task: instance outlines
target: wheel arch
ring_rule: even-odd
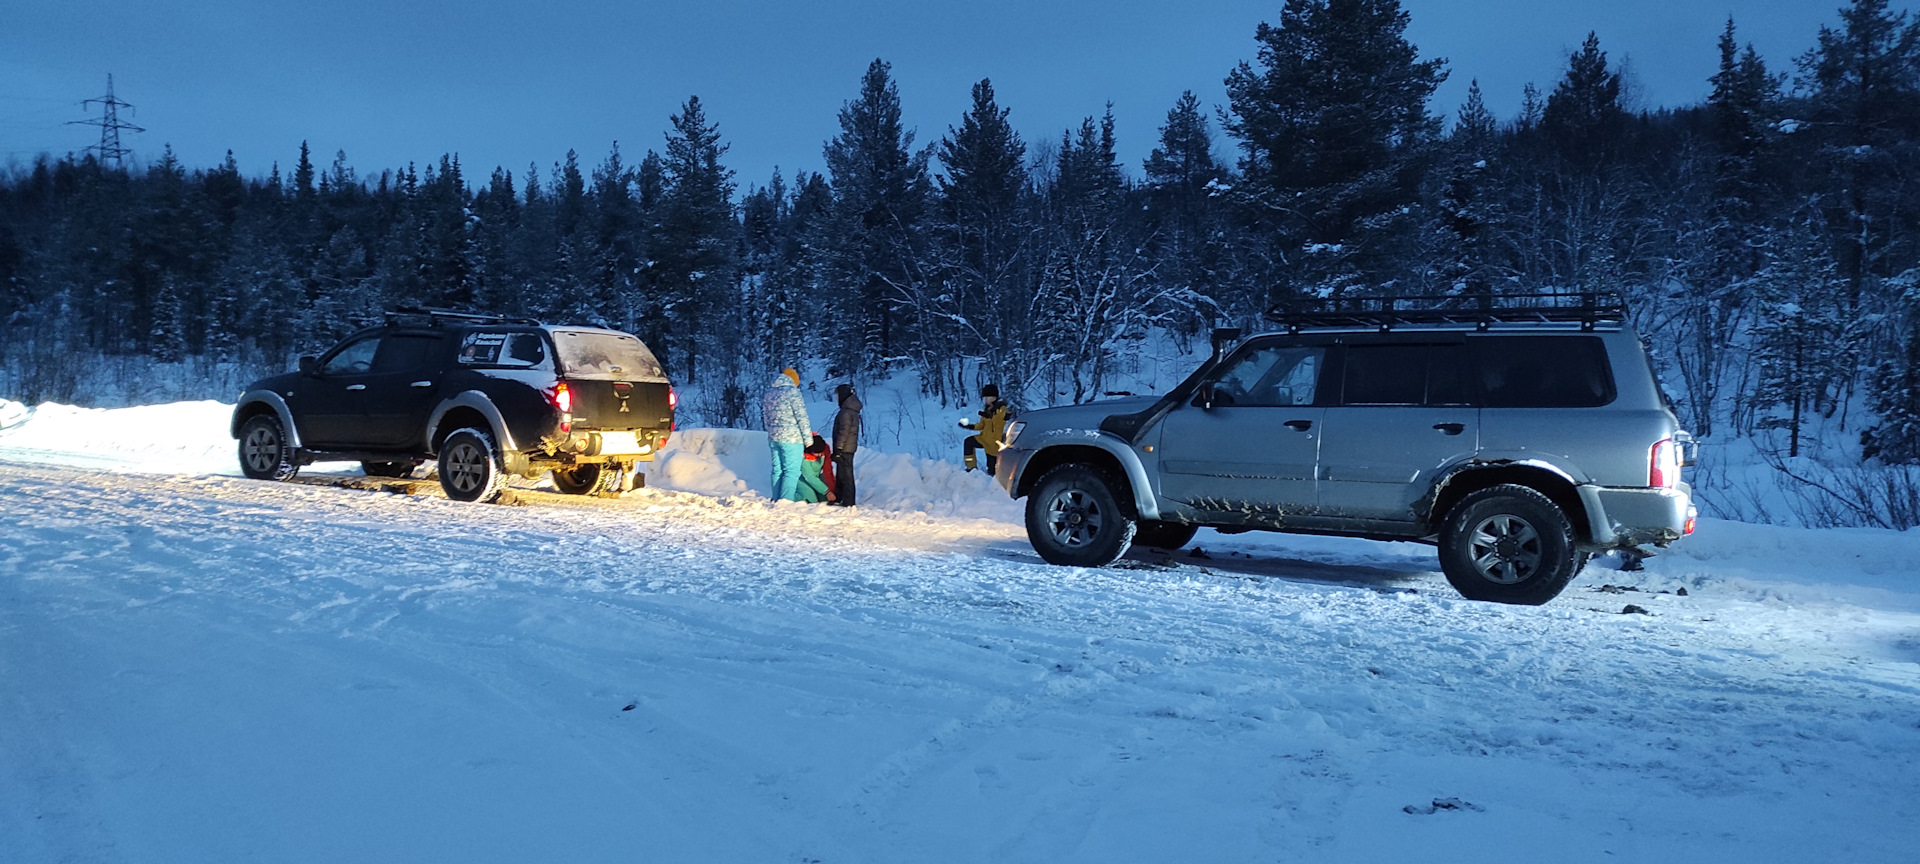
[[[237,401],[230,425],[230,436],[237,440],[240,436],[242,426],[254,416],[270,413],[275,415],[280,422],[289,445],[296,449],[302,448],[302,441],[288,405],[280,394],[270,390],[253,390],[244,392]]]
[[[1116,491],[1121,498],[1132,503],[1137,518],[1159,519],[1160,513],[1144,468],[1132,451],[1105,433],[1098,433],[1098,437],[1090,437],[1074,443],[1050,445],[1035,451],[1020,467],[1013,491],[1014,498],[1027,497],[1044,474],[1061,465],[1072,463],[1088,464],[1105,471],[1118,482],[1125,484],[1125,489]]]
[[[485,394],[474,390],[467,390],[441,402],[428,418],[426,439],[433,452],[437,453],[447,437],[453,432],[466,427],[478,427],[488,432],[502,457],[519,449],[497,407]]]
[[[1592,543],[1593,530],[1587,507],[1579,493],[1574,479],[1554,466],[1540,462],[1500,460],[1487,462],[1470,462],[1457,466],[1444,475],[1425,499],[1424,512],[1420,514],[1428,533],[1438,531],[1441,523],[1454,506],[1470,494],[1490,487],[1510,484],[1530,488],[1544,495],[1565,513],[1574,530],[1576,542]]]

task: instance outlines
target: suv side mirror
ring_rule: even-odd
[[[1192,404],[1202,410],[1211,410],[1215,403],[1215,388],[1213,383],[1207,382],[1199,385]]]
[[[298,366],[299,372],[303,375],[310,376],[317,375],[319,368],[319,362],[317,357],[313,356],[301,356],[298,361]]]

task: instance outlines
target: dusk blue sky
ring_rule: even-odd
[[[1224,78],[1237,61],[1254,58],[1256,24],[1277,21],[1281,0],[1176,3],[1117,0],[749,2],[502,2],[289,2],[285,0],[8,0],[0,25],[0,165],[95,144],[97,129],[62,124],[86,117],[79,102],[103,93],[109,71],[146,132],[126,138],[141,160],[157,157],[168,142],[189,166],[215,165],[230,148],[248,175],[291,165],[304,138],[323,167],[341,148],[363,175],[456,152],[474,183],[500,164],[522,177],[530,161],[545,173],[572,147],[588,167],[601,161],[616,138],[630,162],[661,145],[669,114],[697,93],[732,148],[725,159],[743,185],[765,182],[777,164],[787,176],[822,168],[821,144],[837,131],[836,113],[875,56],[890,61],[918,145],[936,141],[967,110],[970,84],[987,76],[1029,145],[1049,141],[1113,101],[1122,158],[1136,174],[1174,100],[1189,88],[1207,104],[1224,104]],[[1642,106],[1688,104],[1704,98],[1716,59],[1715,42],[1729,14],[1775,70],[1790,71],[1824,24],[1836,24],[1839,0],[1407,0],[1413,39],[1425,57],[1445,57],[1452,75],[1433,107],[1451,117],[1476,77],[1497,114],[1511,116],[1528,81],[1550,91],[1571,51],[1593,29],[1614,61],[1628,60]]]

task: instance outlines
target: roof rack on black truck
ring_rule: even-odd
[[[1694,446],[1662,395],[1622,297],[1609,291],[1508,296],[1343,297],[1280,303],[1266,314],[1282,331],[1243,338],[1235,329],[1216,332],[1213,356],[1165,395],[1034,411],[1009,426],[997,478],[1013,497],[1025,499],[1028,537],[1044,559],[1057,564],[1103,567],[1135,545],[1178,549],[1203,526],[1227,533],[1257,530],[1424,542],[1438,545],[1441,568],[1452,586],[1471,599],[1538,605],[1558,595],[1595,552],[1622,547],[1644,557],[1692,532],[1696,511],[1681,468],[1692,463]]]

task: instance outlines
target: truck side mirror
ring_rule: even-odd
[[[1215,388],[1213,383],[1207,382],[1199,385],[1192,404],[1202,410],[1211,410],[1215,403]]]
[[[302,375],[311,376],[317,375],[319,368],[319,362],[317,357],[313,356],[301,356],[298,361],[298,367],[299,371]]]

